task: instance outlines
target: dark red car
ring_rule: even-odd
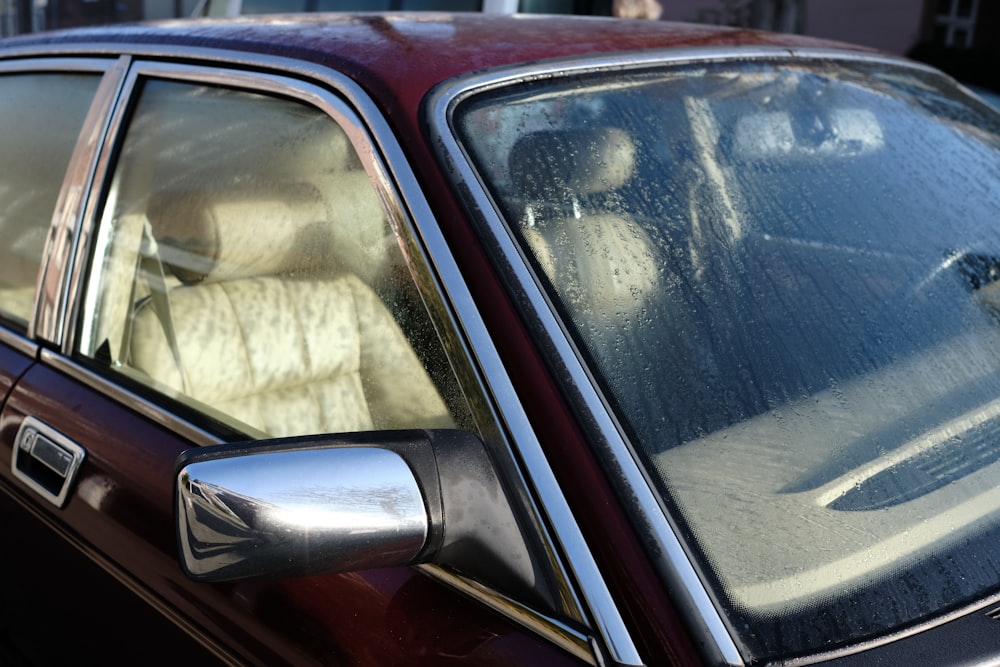
[[[0,458],[0,566],[0,664],[526,665],[942,664],[1000,660],[1000,226],[1000,116],[940,73],[903,59],[790,37],[662,23],[567,18],[374,14],[286,16],[89,29],[0,41]]]

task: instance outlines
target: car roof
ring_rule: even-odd
[[[6,49],[92,53],[96,51],[154,53],[159,49],[221,49],[288,58],[331,67],[347,74],[378,99],[393,99],[412,109],[435,84],[467,72],[545,59],[666,49],[778,46],[794,48],[819,47],[861,48],[797,36],[713,26],[579,16],[418,13],[365,13],[357,14],[294,14],[238,17],[234,19],[184,19],[138,24],[122,24],[33,34],[0,41],[0,57]]]

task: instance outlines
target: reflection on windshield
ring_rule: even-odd
[[[868,64],[740,62],[522,85],[471,100],[458,110],[458,130],[513,232],[519,237],[636,449],[691,533],[743,646],[758,658],[791,655],[860,640],[980,597],[1000,586],[1000,563],[977,547],[1000,529],[1000,271],[1000,127],[927,73]]]

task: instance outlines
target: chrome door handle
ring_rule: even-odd
[[[15,440],[12,459],[12,471],[15,476],[47,500],[58,507],[62,507],[65,503],[80,466],[85,456],[85,450],[81,447],[44,423],[32,417],[26,417],[20,427]]]

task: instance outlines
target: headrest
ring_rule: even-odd
[[[519,138],[514,145],[509,156],[509,170],[515,185],[525,197],[549,200],[556,195],[581,195],[607,192],[621,187],[632,177],[635,167],[636,148],[628,133],[618,128],[602,128],[593,130],[547,131],[532,133]]]
[[[355,273],[364,279],[370,278],[385,260],[387,227],[382,206],[364,170],[340,172],[330,177],[330,192],[326,195],[309,183],[281,184],[229,189],[209,187],[197,192],[169,192],[151,202],[147,213],[164,267],[184,283],[228,280],[265,275],[302,275],[345,272]]]
[[[786,161],[820,157],[826,160],[857,157],[877,152],[884,147],[883,129],[877,117],[870,110],[858,108],[836,108],[824,111],[823,116],[802,114],[795,116],[786,111],[774,111],[750,113],[739,117],[734,129],[730,160],[737,161],[760,160],[779,158]]]
[[[307,258],[301,257],[303,236],[328,218],[323,200],[315,188],[304,184],[291,186],[219,190],[207,188],[200,192],[172,192],[159,197],[151,203],[147,213],[164,267],[186,283],[198,282],[205,279],[224,280],[270,274],[293,270]]]

